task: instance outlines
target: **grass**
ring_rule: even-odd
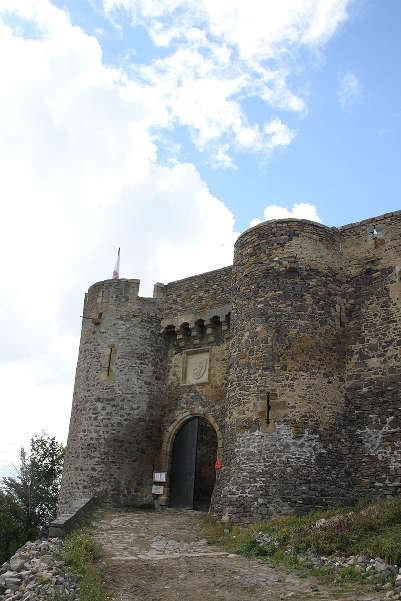
[[[101,558],[101,548],[99,544],[94,541],[89,529],[85,528],[70,534],[65,540],[65,546],[62,558],[68,568],[73,572],[82,576],[79,582],[80,590],[80,601],[107,601],[108,597],[105,591],[103,576],[96,562]]]
[[[229,534],[224,534],[222,525],[209,521],[206,526],[208,541],[221,544],[229,551],[247,556],[263,557],[273,562],[283,563],[290,568],[305,568],[320,576],[323,580],[360,581],[367,577],[352,566],[341,569],[334,573],[330,567],[315,567],[310,559],[310,553],[316,556],[340,556],[361,555],[373,558],[381,558],[389,563],[401,565],[401,496],[382,501],[365,501],[353,508],[347,507],[336,508],[325,511],[314,512],[301,516],[291,516],[273,519],[266,523],[255,524],[245,528],[234,527]],[[259,543],[263,539],[263,546]]]

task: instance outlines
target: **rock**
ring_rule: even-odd
[[[9,563],[7,562],[5,562],[0,568],[0,575],[6,572],[10,569]]]
[[[1,578],[2,580],[10,577],[13,578],[13,577],[17,577],[19,576],[17,572],[9,570],[8,571],[3,574],[2,574]]]
[[[45,551],[49,549],[50,546],[48,542],[46,541],[42,541],[44,542],[40,543],[39,547],[41,551]]]
[[[19,571],[19,575],[24,579],[29,578],[31,574],[30,570],[24,570],[20,572]]]
[[[397,588],[401,587],[401,574],[398,574],[398,575],[395,580],[395,585]]]
[[[52,565],[54,564],[54,559],[52,555],[50,554],[44,554],[46,555],[42,555],[39,559],[41,564]]]
[[[21,583],[21,578],[15,577],[9,577],[5,579],[5,584],[10,590],[14,591],[18,590],[19,587]]]
[[[37,586],[36,582],[32,582],[30,583],[26,586],[26,590],[29,590],[30,591],[36,588]]]
[[[398,599],[400,598],[398,592],[393,590],[394,591],[390,591],[386,594],[385,598],[394,599]]]
[[[22,571],[25,566],[25,563],[21,558],[17,557],[12,557],[9,562],[10,566],[10,569],[16,572]]]
[[[381,572],[385,571],[388,567],[388,565],[380,560],[376,559],[373,565],[374,565],[374,569],[379,572]]]

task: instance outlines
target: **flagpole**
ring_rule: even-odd
[[[117,259],[114,270],[113,271],[113,279],[119,279],[120,263],[120,248],[118,248],[118,252]]]

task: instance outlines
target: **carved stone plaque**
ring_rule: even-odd
[[[209,372],[209,351],[202,351],[204,352],[186,353],[186,363],[184,373],[184,382],[187,384],[200,384],[208,382]]]

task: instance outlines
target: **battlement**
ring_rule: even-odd
[[[368,219],[353,223],[342,226],[338,228],[341,232],[352,229],[360,229],[371,226],[373,227],[376,223],[384,222],[388,222],[401,221],[401,210],[397,211],[391,212],[379,215],[379,216],[368,218]]]
[[[99,305],[101,305],[113,302],[134,302],[138,298],[140,282],[140,279],[128,279],[122,278],[120,279],[111,279],[98,282],[90,286],[87,295],[89,300],[94,301]]]

